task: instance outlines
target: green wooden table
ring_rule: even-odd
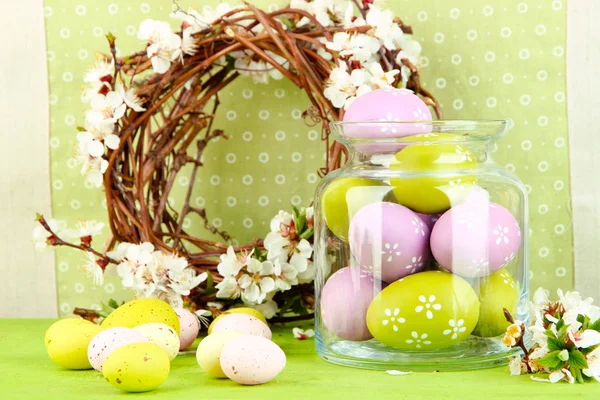
[[[403,376],[391,376],[382,371],[368,371],[335,366],[321,360],[315,353],[313,340],[299,341],[293,338],[290,328],[277,327],[273,330],[274,339],[287,353],[287,368],[273,381],[262,386],[245,387],[228,380],[219,380],[208,377],[198,366],[194,354],[179,355],[173,362],[170,376],[160,388],[152,392],[137,394],[125,394],[112,387],[95,370],[71,371],[62,369],[51,362],[45,351],[43,340],[45,330],[52,324],[53,320],[0,320],[0,400],[25,399],[106,399],[130,397],[150,397],[164,399],[194,400],[251,399],[279,399],[283,400],[304,399],[374,399],[530,399],[600,398],[600,383],[589,383],[581,385],[555,384],[532,382],[527,376],[513,377],[503,368],[465,372],[435,373],[415,373]]]

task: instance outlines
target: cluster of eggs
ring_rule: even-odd
[[[143,392],[157,389],[169,376],[172,362],[181,351],[192,346],[200,330],[199,320],[192,312],[183,308],[173,308],[167,303],[157,299],[144,298],[131,301],[119,307],[98,325],[80,318],[68,318],[56,322],[46,331],[45,340],[47,352],[54,363],[64,368],[77,370],[95,368],[114,387],[127,392]],[[202,341],[196,356],[201,366],[212,365],[209,374],[221,377],[227,376],[241,384],[256,384],[265,382],[275,377],[285,366],[285,355],[279,347],[269,340],[271,333],[261,313],[251,309],[231,310],[231,315],[220,315],[211,326],[212,334]],[[217,342],[223,344],[219,349]],[[215,373],[217,367],[221,373]]]
[[[383,134],[381,124],[355,132],[343,132],[350,137],[403,137],[402,143],[393,143],[397,152],[391,161],[390,168],[402,173],[387,181],[364,178],[340,177],[325,188],[321,196],[321,209],[329,230],[342,241],[348,243],[352,257],[351,265],[336,271],[326,282],[321,292],[320,315],[325,326],[331,333],[345,340],[361,341],[374,338],[382,343],[399,349],[424,351],[453,346],[473,334],[484,337],[497,336],[503,332],[507,324],[503,316],[503,308],[514,311],[518,297],[514,280],[505,267],[514,259],[521,245],[521,232],[518,222],[508,209],[490,201],[490,194],[476,183],[477,157],[457,141],[457,135],[446,133],[415,133],[415,126],[399,124],[392,132],[393,121]],[[361,121],[416,120],[396,113],[418,108],[421,119],[432,119],[423,102],[410,91],[393,89],[372,92],[356,99],[346,115]],[[423,124],[414,123],[420,129],[426,129]]]

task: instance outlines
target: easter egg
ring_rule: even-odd
[[[209,335],[202,340],[198,346],[196,356],[197,361],[203,371],[212,376],[218,378],[226,378],[227,376],[222,370],[220,362],[221,353],[224,346],[232,340],[243,335],[242,333],[236,332],[220,332],[218,333]]]
[[[433,142],[413,144],[407,146],[396,154],[390,165],[390,168],[408,175],[415,175],[391,179],[390,183],[394,187],[393,192],[398,202],[416,212],[430,214],[437,214],[445,211],[462,200],[462,197],[466,196],[476,179],[474,175],[465,174],[464,171],[474,170],[478,164],[475,155],[461,144],[445,143],[449,134],[437,134],[438,136],[427,138]]]
[[[348,177],[337,179],[327,185],[321,196],[322,211],[326,223],[329,229],[340,239],[347,241],[349,224],[352,217],[359,209],[368,204],[380,201],[390,192],[390,187],[385,185],[379,181],[361,178]]]
[[[130,301],[122,305],[110,314],[101,324],[102,328],[121,327],[127,327],[132,328],[143,324],[155,322],[159,323],[163,323],[173,328],[178,335],[180,331],[179,319],[173,308],[167,303],[161,300],[154,298],[142,298]]]
[[[48,338],[53,337],[57,334],[68,331],[71,327],[81,325],[81,324],[96,325],[92,322],[79,317],[74,318],[65,318],[58,321],[52,324],[47,330],[45,334],[45,346],[47,347],[50,339]]]
[[[164,382],[168,376],[170,371],[170,363],[166,353],[160,347],[153,343],[147,342],[143,343],[136,343],[125,345],[117,349],[105,360],[102,371],[105,379],[113,386],[118,389],[128,392],[143,392],[153,390],[160,386]]]
[[[350,249],[358,264],[368,268],[376,278],[380,278],[387,283],[424,269],[430,259],[429,246],[429,240],[430,230],[416,214],[404,206],[387,202],[380,202],[368,205],[360,209],[353,218],[350,224],[349,233]]]
[[[176,359],[180,346],[180,342],[179,337],[175,330],[169,326],[161,323],[149,323],[135,327],[134,329],[142,334],[148,341],[157,345],[164,350],[170,360]]]
[[[430,230],[430,232],[433,228],[433,227],[442,214],[428,214],[416,213]]]
[[[187,309],[183,308],[175,308],[175,311],[179,319],[180,327],[180,332],[179,336],[180,344],[180,350],[184,350],[191,347],[197,337],[200,330],[200,324],[197,316],[193,313]]]
[[[93,338],[102,330],[100,326],[92,323],[82,322],[62,322],[63,320],[55,323],[48,329],[45,336],[47,352],[51,360],[56,364],[64,368],[76,370],[92,368],[87,355],[88,346]]]
[[[226,315],[214,323],[211,334],[214,334],[218,332],[238,332],[247,335],[252,335],[261,336],[271,340],[272,335],[271,331],[268,326],[268,325],[259,319],[253,316],[245,314],[234,314],[236,313]]]
[[[346,340],[361,341],[373,338],[366,325],[366,314],[369,306],[374,297],[381,291],[382,282],[374,278],[364,267],[350,266],[336,271],[325,283],[321,293],[320,303],[321,317],[325,326],[335,335]]]
[[[382,343],[395,348],[406,350],[428,351],[452,346],[467,338],[476,326],[479,312],[479,301],[473,288],[461,277],[446,272],[434,271],[427,271],[406,277],[389,285],[372,301],[367,313],[367,324],[370,331],[376,339]]]
[[[221,367],[226,376],[235,382],[246,385],[256,385],[265,383],[276,377],[284,368],[286,364],[286,356],[282,349],[273,342],[265,338],[258,336],[249,336],[248,335],[238,337],[228,342],[224,347],[221,353],[220,361]]]
[[[118,348],[128,344],[148,341],[144,335],[130,328],[117,327],[113,328],[109,328],[98,333],[90,342],[87,351],[88,359],[93,368],[100,372],[102,371],[102,366],[108,356]]]
[[[514,316],[519,297],[513,277],[510,274],[506,269],[502,269],[490,275],[480,278],[474,288],[479,291],[480,310],[478,323],[473,332],[473,335],[484,337],[491,337],[501,335],[505,332],[509,324],[504,316],[503,309],[506,308]]]
[[[431,237],[431,248],[434,258],[446,269],[454,273],[467,277],[477,277],[487,275],[504,267],[514,258],[518,251],[521,243],[521,232],[518,222],[507,209],[497,204],[488,202],[465,202],[452,208],[442,215],[435,225]]]
[[[215,323],[226,315],[235,314],[244,314],[252,316],[259,319],[265,324],[267,324],[267,321],[264,315],[259,311],[255,309],[248,307],[239,307],[235,308],[231,308],[224,312],[215,318],[209,326],[208,331],[209,336],[212,332],[213,327]]]

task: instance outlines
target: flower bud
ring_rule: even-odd
[[[567,361],[569,358],[569,354],[567,349],[563,349],[563,350],[559,352],[558,357],[561,361]]]

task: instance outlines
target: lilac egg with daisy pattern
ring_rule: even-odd
[[[431,250],[436,261],[444,268],[456,274],[467,277],[479,277],[488,275],[508,265],[517,255],[522,242],[521,229],[517,221],[510,211],[498,204],[481,201],[464,202],[454,207],[442,215],[433,228],[431,238]]]
[[[374,276],[390,283],[406,276],[423,270],[427,265],[430,259],[429,242],[430,230],[426,223],[415,213],[406,207],[388,202],[378,202],[363,207],[354,216],[350,223],[349,236],[350,249],[357,263],[371,271]]]

